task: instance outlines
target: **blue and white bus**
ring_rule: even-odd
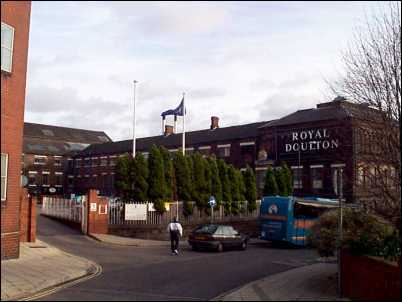
[[[282,197],[276,196],[263,197],[260,208],[260,222],[261,230],[260,239],[276,242],[287,242],[299,246],[305,246],[307,242],[307,236],[311,227],[318,219],[322,213],[329,209],[338,207],[340,201],[330,199],[312,198]]]

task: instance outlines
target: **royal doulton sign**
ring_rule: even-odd
[[[339,147],[339,140],[332,138],[327,128],[321,129],[315,129],[307,130],[292,132],[291,139],[291,143],[285,143],[285,151],[290,152],[309,151],[335,149]]]

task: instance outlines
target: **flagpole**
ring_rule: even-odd
[[[136,85],[137,81],[135,79],[134,82],[134,109],[133,126],[133,147],[132,154],[133,158],[135,158],[136,148]]]
[[[185,121],[186,111],[185,102],[184,97],[185,99],[185,93],[183,93],[183,112],[184,110],[183,115],[183,127],[182,144],[182,150],[184,156],[185,154]]]

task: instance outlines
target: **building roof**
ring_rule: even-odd
[[[220,142],[245,139],[250,138],[254,139],[257,135],[257,129],[268,122],[265,121],[264,122],[260,122],[236,126],[217,128],[213,130],[208,129],[188,132],[186,134],[186,146],[199,146],[205,144],[210,144],[214,142]],[[144,152],[149,150],[154,144],[158,146],[162,145],[167,148],[176,148],[181,147],[182,141],[182,133],[172,134],[166,136],[162,135],[149,137],[139,138],[136,141],[136,150]],[[127,152],[132,152],[132,140],[126,140],[122,141],[92,145],[78,154],[81,156],[87,156],[105,154],[121,154]]]
[[[91,144],[95,144],[107,142],[111,142],[110,137],[105,132],[71,128],[48,125],[31,123],[24,123],[23,152],[27,154],[60,155],[81,151]]]
[[[364,104],[358,104],[349,102],[342,99],[335,99],[334,101],[318,104],[316,108],[300,110],[273,121],[271,121],[260,127],[261,128],[279,126],[307,123],[318,121],[331,120],[341,120],[348,118],[370,119],[375,117],[376,115],[378,119],[378,110],[373,109]]]

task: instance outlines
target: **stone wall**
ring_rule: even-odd
[[[169,240],[169,235],[167,231],[167,226],[149,225],[109,225],[109,234],[135,238],[157,240]],[[237,230],[242,233],[246,234],[254,238],[258,236],[259,232],[259,225],[258,221],[255,217],[254,219],[237,221],[235,220],[227,222],[221,224],[227,225],[231,225]],[[189,234],[198,224],[188,224],[183,226],[183,239],[186,240]]]

